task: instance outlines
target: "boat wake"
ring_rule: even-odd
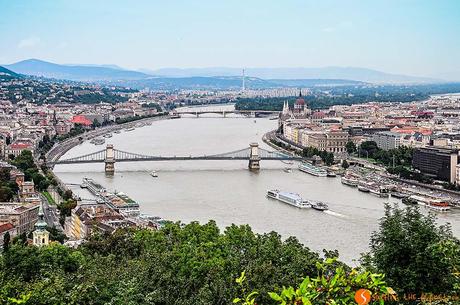
[[[334,212],[330,210],[326,210],[326,211],[323,212],[330,215],[342,218],[347,218],[348,216],[335,212]]]

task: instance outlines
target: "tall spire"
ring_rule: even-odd
[[[35,229],[38,230],[45,230],[47,225],[46,221],[44,220],[44,216],[43,207],[41,203],[40,205],[38,215],[38,220],[35,224]]]

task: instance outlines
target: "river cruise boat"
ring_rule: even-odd
[[[448,202],[444,200],[440,199],[435,199],[428,197],[417,195],[413,195],[408,198],[410,198],[418,203],[416,204],[418,204],[426,207],[436,211],[441,211],[441,212],[450,210],[451,208]]]
[[[326,177],[327,175],[327,171],[319,167],[315,166],[310,163],[306,162],[304,162],[298,165],[299,170],[315,176],[322,177]]]
[[[311,205],[308,202],[304,201],[300,195],[295,193],[287,192],[276,190],[270,190],[268,191],[267,192],[267,197],[274,199],[298,208],[307,208]]]
[[[358,181],[358,189],[359,191],[369,193],[370,191],[369,186],[366,181]]]
[[[312,208],[319,211],[324,211],[328,210],[328,205],[320,201],[311,201],[310,204],[311,208]]]
[[[126,131],[132,131],[136,129],[133,127],[129,127],[124,130]]]
[[[332,177],[333,178],[337,176],[335,172],[331,171],[327,171],[327,177]]]
[[[350,175],[346,175],[341,178],[341,183],[345,185],[347,185],[353,187],[357,187],[358,185],[358,179]]]

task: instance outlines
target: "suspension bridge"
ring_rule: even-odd
[[[258,170],[260,167],[259,161],[264,160],[301,160],[301,157],[297,157],[274,151],[269,151],[262,148],[259,148],[258,143],[251,143],[248,148],[233,151],[219,154],[195,156],[159,156],[134,153],[115,149],[112,144],[108,144],[105,149],[95,152],[75,157],[48,162],[46,163],[50,167],[60,164],[102,163],[105,163],[105,172],[108,174],[113,174],[115,170],[115,162],[162,161],[169,161],[180,160],[184,161],[189,160],[248,160],[248,168],[251,170]]]

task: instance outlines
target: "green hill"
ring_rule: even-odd
[[[1,66],[0,67],[0,80],[7,80],[16,78],[20,78],[20,75],[12,71]]]

